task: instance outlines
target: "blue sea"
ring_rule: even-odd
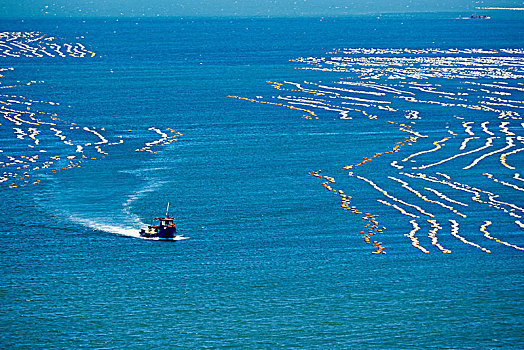
[[[206,18],[66,19],[1,20],[0,25],[0,346],[7,349],[218,349],[524,349],[524,119],[524,21],[520,18],[464,19],[452,14],[369,17],[277,19]],[[139,238],[138,231],[166,212],[167,202],[185,241],[168,242]]]

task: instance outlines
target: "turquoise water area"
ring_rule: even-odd
[[[524,90],[524,22],[518,19],[460,20],[451,15],[435,18],[414,17],[313,19],[111,19],[2,21],[0,37],[0,192],[0,251],[0,329],[3,348],[341,348],[383,348],[514,349],[523,348],[523,238]],[[191,239],[173,243],[139,239],[137,231],[163,212],[168,201],[180,232]]]

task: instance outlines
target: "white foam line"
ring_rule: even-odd
[[[446,137],[438,141],[433,142],[433,143],[435,146],[433,149],[421,151],[417,153],[412,154],[402,160],[404,162],[411,158],[419,156],[419,155],[429,153],[434,152],[442,148],[443,147],[439,144],[446,141],[450,139],[450,137]]]
[[[152,130],[159,134],[162,138],[167,138],[168,135],[167,134],[163,132],[159,129],[152,127],[147,130]]]
[[[327,105],[327,103],[323,101],[312,99],[301,98],[291,97],[284,97],[279,95],[277,98],[281,100],[290,101],[290,104],[297,104],[320,108],[321,108],[325,106],[318,106],[321,105]]]
[[[516,173],[515,173],[513,177],[515,179],[520,181],[524,181],[524,178],[520,177],[520,174]]]
[[[420,218],[420,217],[407,211],[395,204],[390,203],[384,200],[379,200],[381,199],[377,200],[377,201],[387,206],[393,207],[394,209],[398,210],[401,214],[415,218]]]
[[[449,254],[451,253],[451,250],[445,248],[439,243],[438,242],[437,235],[438,231],[442,229],[442,228],[438,223],[436,220],[426,220],[431,224],[432,228],[429,232],[428,236],[431,240],[432,245],[436,246],[442,253]]]
[[[95,148],[99,154],[100,153],[105,155],[109,155],[107,154],[109,153],[102,151],[101,147],[97,145],[96,147],[95,145]]]
[[[84,57],[86,53],[86,50],[84,46],[80,43],[76,43],[75,48],[74,46],[74,51],[80,54],[80,57]],[[78,46],[81,49],[77,49]]]
[[[468,142],[473,139],[478,139],[481,137],[469,137],[465,139],[464,140],[461,145],[459,149],[460,150],[464,150],[466,147]]]
[[[486,176],[493,181],[504,185],[515,189],[519,191],[523,191],[524,193],[524,188],[518,186],[507,182],[496,179],[492,174],[488,173],[486,173],[482,174]]]
[[[55,134],[54,135],[60,138],[61,141],[64,141],[67,137],[64,135],[62,135],[63,131],[55,128],[50,128],[50,130],[55,131]]]
[[[396,168],[398,169],[402,169],[405,167],[403,166],[398,165],[398,161],[394,160],[396,161],[391,162],[390,164],[391,166]]]
[[[420,227],[416,221],[417,220],[412,220],[409,222],[413,225],[413,230],[408,234],[404,234],[404,236],[409,237],[411,241],[413,246],[418,249],[427,254],[429,252],[426,248],[422,247],[419,243],[419,241],[415,236],[416,232],[420,230]]]
[[[363,103],[349,102],[342,102],[341,104],[347,105],[358,106],[368,107],[372,107],[372,105]],[[375,106],[373,107],[377,107],[379,106]],[[342,96],[341,98],[343,98]]]
[[[308,89],[305,89],[302,87],[300,83],[297,83],[288,81],[284,81],[285,85],[286,84],[294,85],[297,88],[303,91],[306,90]]]
[[[367,87],[381,91],[384,91],[389,93],[398,94],[404,94],[415,95],[413,92],[400,90],[391,87],[380,85],[372,84],[358,83],[346,82],[340,81],[342,82],[338,82],[339,84],[350,85],[362,86]]]
[[[56,56],[52,54],[48,52],[47,52],[45,48],[41,47],[40,50],[40,52],[42,52],[48,56],[50,57],[54,57]]]
[[[27,112],[13,111],[13,118],[14,118],[22,123],[24,123],[32,125],[36,125],[37,126],[41,124],[38,122],[36,123],[30,122],[21,118],[22,116],[22,114],[27,114]],[[30,118],[35,119],[31,117],[35,115],[32,112],[30,115]],[[20,124],[19,124],[17,125],[22,125]]]
[[[482,129],[485,133],[490,135],[492,136],[496,135],[495,134],[487,129],[487,125],[489,124],[489,121],[486,121],[481,124]]]
[[[60,57],[66,57],[66,55],[65,55],[60,51],[61,47],[61,46],[55,43],[53,44],[51,44],[50,47],[53,48],[54,51],[57,52]]]
[[[65,43],[64,46],[66,47],[66,51],[68,54],[72,54],[73,53],[71,49],[72,49],[72,45]]]
[[[389,106],[383,106],[380,105],[376,106],[376,107],[382,110],[384,110],[394,112],[399,111],[396,109],[392,108]]]
[[[24,102],[16,100],[10,99],[5,100],[10,103],[20,104],[24,104]]]
[[[146,226],[136,215],[131,213],[131,205],[137,200],[141,198],[146,194],[154,191],[166,182],[156,181],[151,183],[142,189],[129,196],[127,200],[123,204],[123,211],[126,215],[131,216],[134,222],[141,227]]]
[[[446,185],[455,189],[474,194],[472,200],[479,203],[486,204],[496,209],[503,211],[510,216],[517,218],[521,218],[521,216],[514,213],[513,210],[519,210],[524,212],[524,209],[517,206],[513,204],[496,200],[495,198],[499,197],[499,195],[495,195],[494,193],[476,188],[468,185],[456,182],[452,183],[448,181],[441,180],[419,173],[415,175],[407,173],[399,173],[408,177],[413,178],[417,178],[425,180],[430,182],[439,183]],[[490,201],[482,201],[480,197],[481,192],[487,195]],[[499,204],[506,205],[514,209],[512,210],[509,210],[498,205]]]
[[[444,173],[438,172],[434,173],[438,175],[439,175],[446,178],[446,179],[451,180],[451,177],[448,175]]]
[[[409,88],[418,90],[424,92],[436,94],[452,96],[455,96],[455,93],[441,92],[434,90],[429,89],[425,89],[421,87],[409,86]]]
[[[524,91],[524,89],[522,88],[513,87],[509,86],[505,86],[490,84],[481,84],[488,87],[494,87],[502,89],[508,89],[520,91]]]
[[[149,147],[160,143],[166,140],[168,136],[167,134],[156,128],[152,127],[147,130],[151,130],[155,132],[161,136],[161,138],[157,140],[147,143],[146,144],[147,147]]]
[[[121,144],[125,143],[124,142],[121,138],[119,141],[111,142],[113,143],[109,143],[106,145],[111,146]],[[120,135],[119,137],[121,137]]]
[[[480,103],[484,105],[496,106],[500,106],[514,108],[523,109],[524,107],[520,106],[517,106],[506,103],[498,103],[486,101],[481,101]]]
[[[102,223],[89,219],[87,219],[76,216],[71,215],[70,218],[72,221],[80,224],[87,227],[98,230],[107,232],[126,236],[130,237],[141,238],[139,232],[139,228],[129,227],[116,226]]]
[[[474,153],[478,152],[482,150],[492,146],[492,143],[493,139],[496,139],[500,137],[491,137],[489,138],[488,138],[485,145],[479,148],[466,152],[454,155],[454,156],[444,159],[438,162],[414,168],[415,169],[424,169],[438,165],[447,162],[456,158]]]
[[[397,178],[391,177],[393,176],[388,176],[388,178],[400,183],[402,187],[413,193],[418,197],[427,202],[436,204],[442,207],[451,211],[457,215],[462,216],[460,217],[466,218],[466,215],[462,214],[452,207],[441,202],[432,200],[423,195],[419,192],[411,187],[410,187],[408,183]]]
[[[507,136],[506,141],[508,145],[505,147],[495,151],[487,153],[476,159],[469,165],[463,168],[465,170],[469,169],[475,166],[482,160],[486,158],[495,154],[503,152],[515,146],[514,142],[513,141],[514,137],[508,137]]]
[[[449,221],[452,225],[451,235],[452,235],[464,243],[475,247],[487,253],[491,253],[491,251],[485,248],[484,248],[477,244],[469,241],[467,240],[463,237],[458,234],[459,230],[459,225],[457,221],[453,220],[449,220]]]
[[[362,102],[377,103],[385,104],[389,104],[392,102],[388,101],[384,101],[374,100],[364,99],[353,97],[344,96],[340,96],[340,98],[345,99],[353,100]]]
[[[6,111],[8,112],[0,112],[3,114],[4,118],[18,126],[22,125],[23,124],[19,121],[15,119],[9,118],[11,117],[7,116],[13,112]],[[2,109],[6,109],[4,108],[2,107]]]
[[[517,111],[500,111],[499,118],[500,119],[522,119]]]
[[[13,128],[15,131],[16,136],[18,139],[22,139],[22,140],[25,138],[23,137],[27,135],[27,133],[25,133],[22,129],[18,128]]]
[[[299,100],[295,100],[284,98],[279,96],[279,98],[290,102],[287,102],[292,105],[302,105],[321,109],[338,112],[341,116],[341,119],[350,119],[349,114],[351,111],[324,106],[325,102],[315,101],[308,101],[308,103],[298,102],[294,102]],[[317,102],[315,103],[310,103],[312,102]]]
[[[457,190],[463,191],[469,193],[471,193],[475,196],[472,198],[476,198],[480,196],[480,194],[479,190],[475,189],[476,190],[468,189],[472,187],[468,186],[468,188],[464,188],[465,185],[459,186],[455,184],[448,181],[442,180],[440,180],[436,178],[427,176],[426,174],[419,173],[415,175],[416,174],[404,173],[399,173],[402,175],[412,178],[421,179],[430,182],[443,184],[448,186]],[[486,191],[481,191],[484,192]]]
[[[94,144],[97,145],[108,143],[108,140],[106,139],[99,133],[95,130],[93,129],[89,129],[88,127],[84,127],[83,130],[90,132],[97,136],[101,141]]]
[[[27,130],[31,132],[32,133],[27,136],[35,142],[35,145],[39,145],[40,140],[35,137],[41,132],[38,129],[34,128],[30,128]]]
[[[408,203],[393,196],[388,193],[373,182],[370,180],[361,176],[357,175],[357,178],[366,182],[369,184],[378,191],[388,198],[392,199],[394,201],[410,207],[415,209],[421,213],[425,215],[430,217],[434,217],[434,215],[425,211],[421,208],[418,206]]]
[[[413,131],[409,129],[403,128],[399,128],[399,130],[409,133],[416,136],[417,137],[423,138],[427,138],[428,137],[427,135],[423,135],[417,132]]]
[[[481,226],[480,231],[483,232],[484,236],[485,237],[491,240],[495,240],[498,243],[500,243],[509,247],[511,247],[518,250],[524,250],[524,248],[519,247],[515,245],[509,243],[496,238],[490,235],[491,234],[487,231],[487,227],[491,225],[493,223],[490,221],[484,221],[484,225]]]
[[[515,8],[507,7],[479,7],[479,9],[486,10],[500,10],[517,11],[524,11],[524,8],[520,8],[516,7]],[[503,51],[505,50],[500,50]]]
[[[322,85],[318,85],[319,88],[327,89],[345,92],[354,93],[371,95],[376,96],[383,96],[386,94],[384,93],[380,93],[367,91],[355,90],[341,88],[333,87]],[[341,84],[345,84],[345,82],[338,82]]]
[[[515,167],[508,164],[507,163],[505,160],[507,157],[507,156],[515,154],[524,150],[524,148],[520,148],[510,152],[502,154],[500,157],[500,160],[503,165],[509,169],[515,170]]]
[[[463,206],[468,206],[468,204],[463,203],[459,201],[457,201],[448,197],[442,193],[432,188],[425,187],[424,189],[433,193],[440,198],[445,200],[451,203],[454,203]]]
[[[514,209],[519,211],[524,212],[524,208],[522,208],[514,204],[506,202],[496,200],[495,198],[499,197],[499,195],[490,194],[488,197],[493,203],[495,203],[508,206]],[[511,215],[514,213],[510,213],[511,216],[519,217],[520,218],[522,216],[515,215]]]

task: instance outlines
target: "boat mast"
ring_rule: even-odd
[[[168,201],[166,212],[166,219],[168,216],[169,207],[170,203]]]

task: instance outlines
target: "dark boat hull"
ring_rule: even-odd
[[[151,225],[146,228],[139,231],[140,236],[147,239],[164,240],[181,240],[187,238],[177,234],[177,229],[173,217],[168,217],[167,212],[165,217],[154,218],[160,222],[156,225]]]
[[[140,232],[140,236],[146,238],[152,238],[168,240],[172,240],[178,237],[176,233],[176,228],[164,227],[150,227],[146,230],[142,229]]]

